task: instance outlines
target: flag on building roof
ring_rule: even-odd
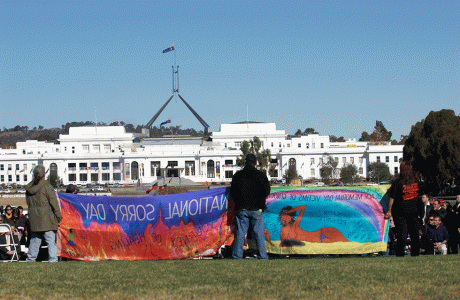
[[[171,123],[171,118],[168,119],[160,124],[160,127],[166,124]]]
[[[173,44],[173,45],[164,50],[163,49],[163,53],[165,53],[175,50],[175,44]]]
[[[158,182],[156,182],[156,183],[152,185],[148,190],[147,188],[146,194],[149,194],[150,191],[158,189]]]

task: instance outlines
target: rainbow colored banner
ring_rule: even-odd
[[[267,209],[264,214],[264,221],[266,244],[268,253],[285,254],[354,254],[382,252],[387,250],[387,242],[389,223],[384,218],[383,207],[387,201],[384,196],[388,186],[374,186],[372,187],[338,187],[272,188],[271,193],[267,199]]]
[[[218,188],[203,191],[163,196],[121,197],[92,196],[68,194],[59,194],[63,219],[59,227],[60,247],[60,256],[80,260],[96,261],[101,260],[138,260],[183,259],[214,255],[222,245],[231,243],[233,216],[227,188]],[[265,234],[267,251],[274,254],[355,254],[387,251],[388,222],[384,218],[382,203],[385,207],[385,194],[387,186],[363,187],[273,188],[267,200],[267,209],[264,214]]]
[[[109,260],[140,260],[183,259],[214,255],[217,251],[231,235],[231,230],[227,221],[228,199],[226,188],[221,188],[195,192],[162,196],[123,197],[92,196],[58,193],[63,219],[59,227],[60,247],[60,256],[73,259],[90,261]]]

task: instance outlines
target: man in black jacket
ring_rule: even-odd
[[[235,205],[235,210],[237,225],[237,231],[235,240],[233,246],[232,257],[235,259],[241,259],[243,256],[243,249],[245,238],[249,227],[254,234],[261,259],[268,259],[263,232],[264,231],[263,218],[263,212],[266,208],[265,200],[270,193],[270,187],[267,176],[262,172],[255,168],[257,160],[255,154],[248,154],[246,157],[246,164],[244,168],[236,173],[233,177],[230,192]]]

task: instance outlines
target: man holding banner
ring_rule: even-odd
[[[233,248],[232,255],[233,259],[239,259],[243,258],[243,249],[245,238],[249,228],[254,233],[260,258],[263,259],[268,259],[265,244],[264,235],[263,212],[266,208],[265,200],[270,193],[270,186],[267,176],[262,172],[255,168],[257,161],[255,154],[248,154],[246,157],[246,164],[244,168],[236,173],[233,177],[231,185],[230,193],[235,205],[235,210],[237,226],[236,238],[233,244]]]

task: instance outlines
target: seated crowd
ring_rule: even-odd
[[[13,207],[10,205],[6,205],[6,207],[0,206],[1,219],[1,223],[8,224],[11,228],[13,234],[12,238],[10,232],[0,233],[0,244],[14,243],[18,250],[18,254],[20,259],[25,259],[26,254],[20,251],[21,247],[19,246],[23,245],[27,248],[28,240],[28,234],[30,231],[29,220],[24,214],[23,206]],[[5,246],[0,246],[0,260],[10,260],[14,253],[11,249],[11,247]]]
[[[448,254],[458,254],[458,249],[460,238],[460,195],[457,196],[456,203],[453,207],[449,202],[436,199],[431,199],[426,193],[421,196],[419,215],[419,234],[418,238],[420,242],[420,254],[430,255],[437,254],[447,255]],[[391,218],[389,237],[389,254],[394,256],[395,252],[396,236],[394,226]],[[411,238],[409,235],[406,245],[407,252],[410,251]]]

